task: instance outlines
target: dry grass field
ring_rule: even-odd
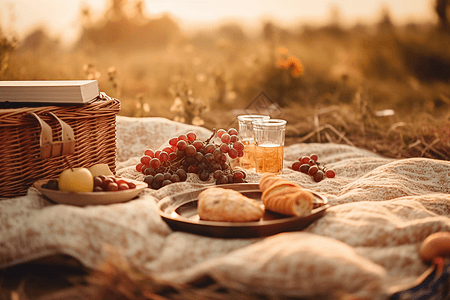
[[[263,91],[273,102],[269,113],[288,121],[287,144],[298,142],[332,142],[349,144],[368,149],[387,156],[401,158],[419,156],[450,160],[450,48],[450,34],[432,24],[411,24],[400,27],[392,24],[387,11],[375,26],[357,25],[347,29],[332,19],[327,26],[316,27],[307,25],[286,28],[271,22],[264,23],[254,32],[236,23],[228,23],[217,27],[201,28],[196,32],[186,32],[169,15],[154,19],[146,16],[138,9],[131,13],[117,6],[104,12],[102,17],[93,21],[88,9],[84,10],[80,22],[82,33],[78,41],[70,48],[65,47],[43,29],[37,29],[20,41],[0,29],[0,80],[98,79],[101,90],[122,101],[121,115],[137,117],[157,116],[204,126],[211,129],[236,125],[236,116],[251,111],[251,103]]]

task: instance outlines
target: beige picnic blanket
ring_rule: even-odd
[[[384,299],[392,286],[411,283],[429,267],[418,256],[418,247],[427,236],[435,232],[450,230],[450,162],[421,158],[395,160],[379,156],[369,151],[345,145],[325,144],[293,144],[285,147],[285,167],[281,176],[294,181],[304,187],[327,196],[331,206],[322,217],[303,231],[276,234],[266,238],[232,239],[211,238],[183,232],[173,232],[160,217],[155,204],[167,195],[200,187],[203,183],[191,175],[187,182],[169,185],[157,191],[148,189],[137,199],[130,202],[110,205],[79,207],[53,204],[31,187],[25,197],[0,200],[0,264],[1,268],[56,254],[65,254],[77,259],[87,267],[95,269],[109,255],[105,245],[111,245],[120,250],[127,259],[149,273],[172,282],[189,282],[207,277],[226,287],[265,294],[315,298],[319,294],[331,294],[342,291],[364,299]],[[137,179],[143,177],[133,169],[145,149],[163,147],[171,136],[193,129],[203,140],[212,133],[207,129],[178,123],[162,118],[131,118],[118,116],[117,121],[117,163],[119,175]],[[299,157],[316,153],[322,163],[335,170],[337,177],[316,183],[309,176],[287,168]],[[251,182],[258,182],[259,174],[249,173],[247,179]]]

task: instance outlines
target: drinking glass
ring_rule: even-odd
[[[243,157],[239,158],[239,164],[241,168],[248,170],[256,170],[255,151],[255,145],[253,127],[253,121],[264,120],[269,120],[271,116],[261,115],[238,115],[239,129],[239,135],[240,139],[244,145],[244,153]]]
[[[277,174],[281,174],[283,169],[283,164],[284,148],[286,121],[281,119],[270,119],[268,120],[259,120],[253,122],[253,128],[255,144],[255,150],[256,172],[259,173],[264,173],[268,172]]]

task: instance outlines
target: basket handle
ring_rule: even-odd
[[[40,144],[40,150],[41,158],[48,158],[52,157],[65,156],[74,154],[75,150],[75,141],[74,134],[73,130],[70,125],[60,119],[52,112],[48,112],[49,115],[56,119],[59,123],[61,127],[62,137],[61,141],[53,142],[52,133],[52,128],[35,113],[30,112],[29,115],[32,115],[39,123],[41,127]]]

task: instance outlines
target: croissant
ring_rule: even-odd
[[[259,185],[262,192],[261,200],[265,206],[266,209],[282,214],[296,216],[305,216],[310,214],[313,208],[314,197],[312,193],[304,189],[294,182],[279,177],[275,175],[264,175],[261,178]]]

